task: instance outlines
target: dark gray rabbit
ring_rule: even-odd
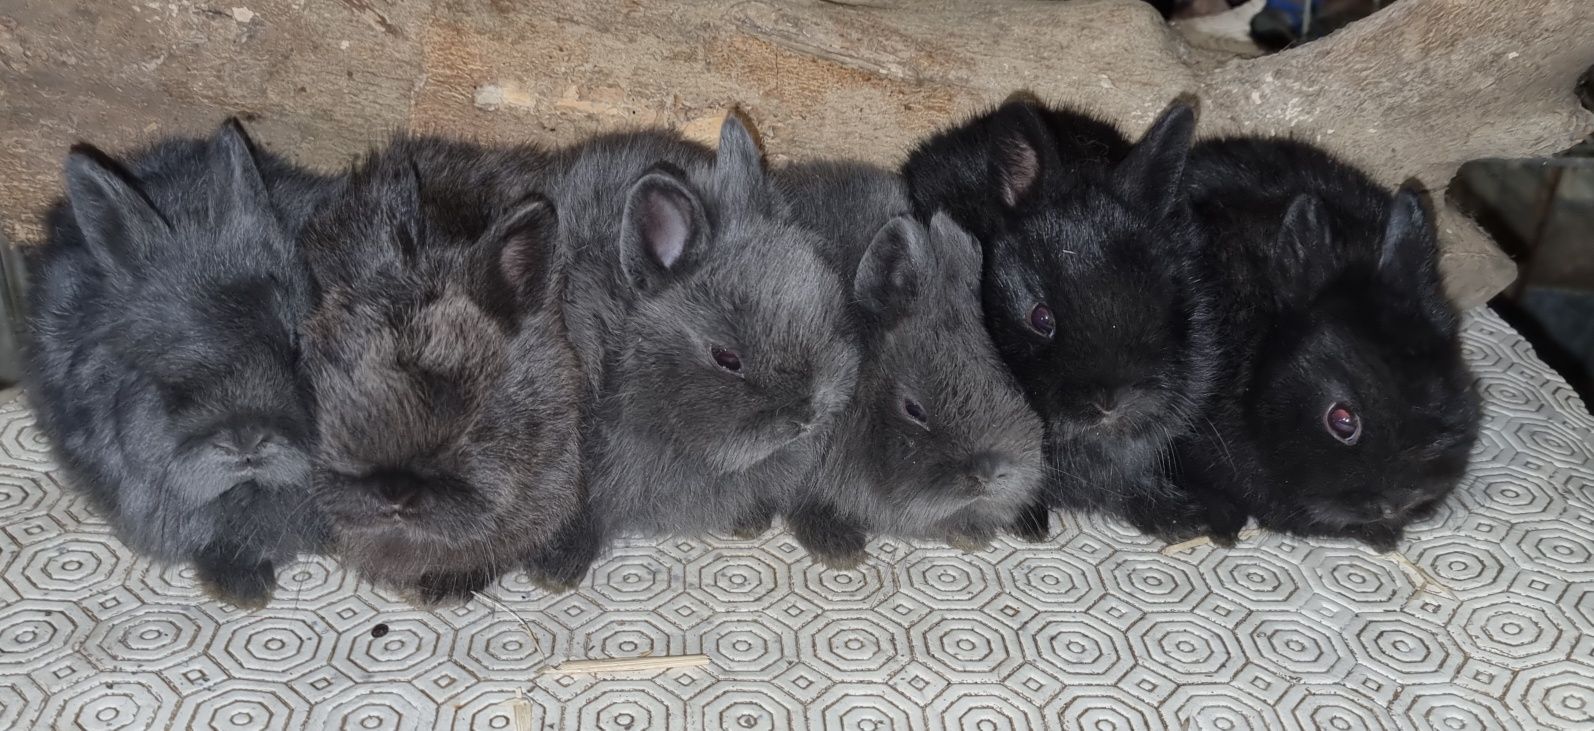
[[[1049,475],[1043,497],[1014,528],[1028,539],[1046,536],[1047,505],[1108,512],[1127,519],[1140,530],[1177,540],[1205,531],[1204,507],[1169,481],[1164,470],[1176,436],[1200,427],[1214,369],[1214,333],[1208,284],[1196,265],[1200,242],[1191,226],[1181,180],[1196,119],[1192,106],[1174,102],[1134,145],[1111,125],[1078,112],[1016,97],[997,109],[925,140],[902,168],[920,220],[945,209],[984,246],[983,305],[987,325],[998,350],[1044,422]]]
[[[589,486],[588,510],[566,529],[558,545],[531,562],[532,577],[550,587],[569,587],[579,581],[610,537],[617,535],[729,531],[745,534],[763,530],[787,493],[812,467],[823,439],[852,394],[858,356],[845,331],[843,283],[815,255],[816,235],[790,223],[754,140],[733,117],[724,123],[717,153],[665,132],[647,131],[598,137],[561,155],[556,196],[561,212],[561,240],[571,253],[570,292],[565,315],[594,397],[583,446]]]
[[[538,194],[545,156],[530,147],[491,150],[465,143],[401,136],[356,167],[347,190],[308,226],[303,243],[324,296],[305,328],[306,364],[317,399],[321,442],[315,463],[314,490],[333,522],[336,551],[347,564],[425,605],[466,599],[547,541],[580,505],[578,438],[581,376],[558,310],[563,284],[553,244],[557,223],[553,206]]]
[[[980,301],[981,256],[978,244],[944,214],[934,215],[927,230],[911,216],[903,181],[890,171],[860,164],[819,162],[788,167],[778,174],[798,221],[822,234],[826,262],[849,282],[862,358],[855,397],[837,426],[811,484],[784,512],[788,525],[804,546],[831,566],[851,566],[862,560],[868,533],[940,539],[966,549],[984,546],[1034,499],[1043,474],[1042,426],[999,357],[983,324]]]
[[[230,120],[209,140],[168,140],[132,157],[125,167],[87,145],[74,148],[66,163],[67,197],[50,215],[50,238],[33,259],[29,326],[31,331],[29,397],[73,486],[86,492],[126,545],[161,561],[192,561],[206,592],[242,606],[261,607],[275,588],[275,566],[323,543],[325,524],[310,498],[308,482],[314,429],[304,385],[297,374],[297,325],[311,307],[312,287],[292,237],[317,204],[337,186],[335,181],[301,171],[251,146],[240,125]]]
[[[1243,138],[1205,142],[1195,147],[1187,174],[1194,211],[1209,241],[1208,267],[1219,283],[1220,377],[1211,417],[1215,430],[1198,430],[1181,441],[1178,464],[1183,486],[1215,506],[1212,529],[1218,540],[1231,540],[1250,514],[1268,529],[1307,535],[1351,537],[1391,551],[1409,523],[1431,513],[1462,478],[1478,426],[1478,405],[1459,348],[1457,315],[1440,288],[1435,227],[1417,189],[1403,188],[1392,195],[1364,174],[1309,145],[1292,141]]]

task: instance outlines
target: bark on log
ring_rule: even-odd
[[[1166,27],[1151,8],[1135,0],[790,0],[704,0],[690,4],[561,0],[234,0],[215,6],[185,0],[131,4],[73,0],[0,9],[0,214],[14,240],[37,240],[39,211],[59,191],[59,164],[68,144],[81,138],[115,148],[158,134],[208,131],[224,113],[246,113],[258,137],[304,162],[335,167],[394,127],[408,126],[487,139],[566,142],[595,130],[637,123],[692,125],[737,104],[755,121],[773,158],[847,155],[892,163],[915,138],[1021,88],[1096,111],[1138,133],[1171,97],[1193,91],[1204,99],[1202,134],[1241,131],[1287,134],[1319,142],[1394,184],[1415,175],[1440,195],[1461,162],[1473,158],[1541,155],[1565,148],[1594,128],[1572,93],[1575,79],[1594,59],[1594,3],[1587,0],[1405,0],[1324,40],[1274,56],[1215,64]],[[1441,213],[1447,283],[1462,304],[1478,303],[1507,285],[1515,270],[1476,226],[1447,206]]]

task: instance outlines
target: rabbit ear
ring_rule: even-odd
[[[423,218],[421,208],[421,175],[414,161],[407,157],[386,156],[369,160],[357,176],[365,201],[362,205],[377,213],[384,229],[388,231],[389,243],[406,261],[415,262],[423,235]]]
[[[531,194],[511,207],[496,219],[486,237],[489,250],[497,253],[496,265],[504,280],[518,295],[524,309],[534,310],[540,309],[547,286],[551,279],[551,265],[557,225],[557,218],[553,204],[539,194]]]
[[[1302,193],[1292,200],[1283,217],[1276,244],[1277,252],[1275,259],[1280,281],[1285,283],[1286,291],[1280,294],[1290,299],[1310,299],[1324,282],[1322,276],[1314,262],[1321,261],[1326,255],[1326,249],[1331,245],[1330,232],[1327,225],[1328,215],[1321,199],[1312,194]]]
[[[1057,163],[1057,154],[1052,134],[1034,103],[1026,100],[1010,101],[999,108],[992,118],[994,179],[1003,205],[1010,209],[1015,208],[1029,197],[1041,180]]]
[[[230,118],[223,123],[211,143],[212,163],[217,174],[217,180],[224,182],[225,190],[220,192],[232,204],[229,209],[236,212],[255,213],[270,213],[271,209],[269,194],[254,157],[254,146],[238,119]]]
[[[1425,286],[1432,281],[1437,252],[1433,226],[1419,190],[1410,184],[1401,187],[1394,197],[1385,224],[1379,259],[1379,271],[1385,279],[1406,291]]]
[[[927,261],[924,238],[924,229],[909,216],[899,215],[886,222],[875,234],[858,265],[853,286],[859,304],[883,324],[889,326],[904,317],[911,308],[920,290]]]
[[[1156,119],[1146,133],[1115,169],[1120,190],[1134,204],[1164,217],[1174,209],[1182,190],[1182,178],[1196,124],[1195,109],[1189,102],[1176,101]]]
[[[950,215],[943,211],[938,211],[932,218],[930,224],[929,248],[934,252],[938,261],[945,262],[949,280],[967,282],[976,288],[979,287],[983,258],[980,244],[966,231],[958,225]]]
[[[92,146],[80,144],[73,147],[66,164],[67,193],[75,220],[90,251],[107,267],[124,267],[137,265],[148,253],[150,248],[170,231],[170,226],[121,168],[107,156]]]
[[[642,176],[630,189],[624,211],[622,227],[622,266],[628,281],[640,291],[656,290],[671,278],[687,270],[703,256],[708,237],[708,226],[701,201],[679,171],[664,165]]]
[[[716,192],[726,201],[757,201],[767,185],[762,152],[751,132],[735,111],[727,115],[722,125],[717,149],[715,155],[715,174]]]

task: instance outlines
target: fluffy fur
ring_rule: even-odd
[[[1354,537],[1382,550],[1392,550],[1407,524],[1431,512],[1463,475],[1480,418],[1471,378],[1460,356],[1457,316],[1440,288],[1435,230],[1418,192],[1408,188],[1391,195],[1353,168],[1308,145],[1281,140],[1233,139],[1198,144],[1187,172],[1194,210],[1210,244],[1209,268],[1220,283],[1221,366],[1213,417],[1217,429],[1196,431],[1180,444],[1181,483],[1217,506],[1213,527],[1218,538],[1231,540],[1249,513],[1268,529],[1307,535]],[[1342,404],[1359,420],[1360,431],[1350,444],[1336,438],[1324,420],[1333,405]]]
[[[945,215],[936,215],[927,229],[911,217],[904,185],[895,174],[873,167],[843,163],[811,163],[784,169],[778,174],[799,222],[821,233],[825,261],[850,284],[861,357],[857,394],[839,423],[810,486],[786,512],[787,522],[802,545],[831,565],[846,566],[861,562],[869,532],[939,539],[970,550],[986,544],[1034,499],[1042,474],[1041,425],[998,356],[982,321],[980,301],[980,252],[977,244]]]
[[[842,282],[816,257],[816,235],[787,221],[785,207],[763,167],[761,154],[740,121],[726,121],[716,153],[669,133],[648,131],[598,137],[561,155],[556,196],[561,209],[561,242],[571,252],[571,291],[565,315],[594,397],[584,445],[590,497],[584,519],[568,526],[557,549],[543,553],[530,567],[534,578],[550,587],[568,587],[579,581],[611,535],[714,531],[757,532],[817,459],[818,447],[852,394],[858,354],[844,332]]]
[[[333,520],[336,550],[347,564],[425,604],[463,600],[545,543],[580,507],[578,432],[582,381],[558,309],[563,287],[553,243],[557,223],[552,205],[538,194],[545,157],[533,148],[489,150],[465,143],[402,136],[371,156],[352,173],[348,190],[308,227],[304,245],[324,297],[305,327],[305,349],[322,432],[314,473],[314,492]]]
[[[1192,107],[1175,102],[1134,146],[1109,124],[1079,113],[1016,98],[997,109],[925,141],[903,166],[915,212],[922,220],[942,209],[981,240],[984,248],[983,305],[986,324],[996,347],[1044,422],[1049,475],[1043,497],[1014,528],[1032,540],[1046,536],[1047,506],[1104,511],[1126,518],[1141,530],[1176,539],[1202,530],[1199,506],[1169,482],[1164,471],[1174,437],[1199,426],[1212,375],[1212,325],[1208,287],[1195,265],[1198,249],[1180,183],[1196,118]]]
[[[303,551],[317,550],[324,539],[324,521],[308,497],[309,454],[315,433],[305,390],[296,370],[298,345],[295,328],[311,307],[312,289],[293,235],[337,182],[298,170],[251,146],[240,125],[229,120],[210,140],[170,139],[132,157],[126,166],[87,146],[75,147],[66,164],[68,195],[50,214],[49,242],[31,254],[29,397],[73,488],[84,490],[126,545],[161,561],[192,561],[206,591],[241,606],[262,606],[275,588],[275,566]]]

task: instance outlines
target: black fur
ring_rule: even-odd
[[[307,393],[297,371],[297,325],[310,309],[314,291],[292,236],[339,183],[298,169],[251,145],[239,124],[230,120],[210,140],[170,139],[131,157],[125,167],[90,146],[75,147],[67,163],[68,196],[49,215],[49,239],[31,261],[29,397],[73,487],[85,491],[129,547],[163,561],[192,561],[207,591],[242,606],[263,606],[275,586],[274,567],[303,551],[318,551],[325,539],[324,521],[308,496],[309,455],[315,436]]]
[[[1045,424],[1048,465],[1046,505],[1114,513],[1144,530],[1174,540],[1204,531],[1201,507],[1167,480],[1165,470],[1173,438],[1200,426],[1213,373],[1209,286],[1195,265],[1199,249],[1180,184],[1195,120],[1194,109],[1180,102],[1172,105],[1134,145],[1110,125],[1084,114],[1016,98],[997,109],[921,143],[903,166],[916,215],[924,218],[945,209],[984,246],[983,303],[987,326],[998,350]],[[1046,509],[1036,504],[1013,525],[1015,532],[1032,539],[1045,535]],[[1049,336],[1031,325],[1040,304],[1050,309],[1056,330]]]
[[[1307,535],[1354,537],[1382,550],[1392,550],[1406,525],[1428,513],[1452,490],[1464,471],[1480,418],[1471,378],[1460,357],[1457,315],[1440,288],[1435,228],[1417,190],[1404,188],[1393,196],[1362,173],[1307,144],[1281,140],[1235,139],[1202,143],[1195,148],[1187,172],[1193,207],[1210,246],[1207,265],[1219,284],[1220,374],[1211,418],[1217,429],[1196,431],[1180,443],[1181,483],[1210,502],[1241,507],[1267,529]],[[1364,429],[1354,445],[1341,444],[1324,428],[1324,415],[1333,402],[1349,404]],[[1245,520],[1231,509],[1226,518],[1213,521],[1216,535],[1231,539]]]

